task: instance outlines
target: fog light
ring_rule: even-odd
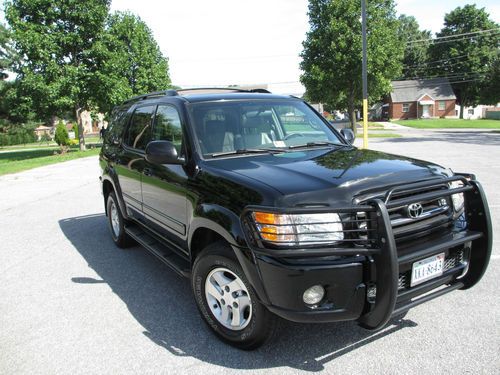
[[[325,293],[323,286],[319,285],[314,285],[306,290],[303,295],[303,300],[306,304],[310,305],[314,305],[319,303],[323,298]]]

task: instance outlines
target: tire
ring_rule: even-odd
[[[241,267],[227,244],[219,242],[206,247],[195,261],[192,274],[192,287],[198,308],[204,320],[216,335],[228,344],[243,350],[253,350],[262,345],[272,337],[277,328],[278,318],[270,312],[259,301],[254,290],[248,281]],[[238,311],[235,317],[234,311]]]
[[[111,192],[108,197],[107,201],[106,212],[107,212],[108,224],[113,242],[120,248],[125,248],[129,247],[133,245],[133,241],[131,237],[125,232],[125,220],[122,215],[115,193]]]

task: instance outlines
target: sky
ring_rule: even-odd
[[[254,84],[269,84],[271,91],[278,93],[300,94],[302,90],[298,82],[301,73],[299,67],[302,43],[308,30],[307,0],[160,0],[112,0],[112,10],[129,11],[139,15],[150,27],[164,55],[169,58],[170,74],[173,84],[184,87],[199,87]],[[441,29],[444,15],[456,7],[472,3],[480,7],[485,7],[492,19],[500,23],[500,0],[463,1],[448,0],[396,0],[398,14],[414,15],[422,28],[437,32]],[[0,22],[4,18],[0,14]]]

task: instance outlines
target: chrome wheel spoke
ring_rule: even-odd
[[[242,312],[240,308],[234,308],[233,306],[232,313],[231,325],[234,327],[239,327],[241,323],[241,318]]]
[[[216,282],[221,289],[227,284],[228,284],[232,281],[226,277],[225,277],[223,272],[217,272],[212,275],[212,277]]]
[[[238,300],[238,304],[241,311],[243,312],[246,308],[251,306],[251,302],[249,297],[247,296],[241,296],[236,300]]]
[[[209,281],[206,285],[206,292],[216,299],[218,301],[220,301],[221,297],[221,293],[212,282]]]
[[[239,279],[236,279],[228,283],[224,286],[225,290],[227,288],[229,288],[229,292],[231,292],[232,293],[241,291],[244,287],[240,282]]]
[[[229,309],[227,305],[222,305],[220,311],[221,309],[221,316],[220,314],[221,321],[227,323],[229,319]]]

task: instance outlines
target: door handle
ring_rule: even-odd
[[[153,170],[150,168],[144,168],[143,171],[144,175],[149,177],[153,175]]]

